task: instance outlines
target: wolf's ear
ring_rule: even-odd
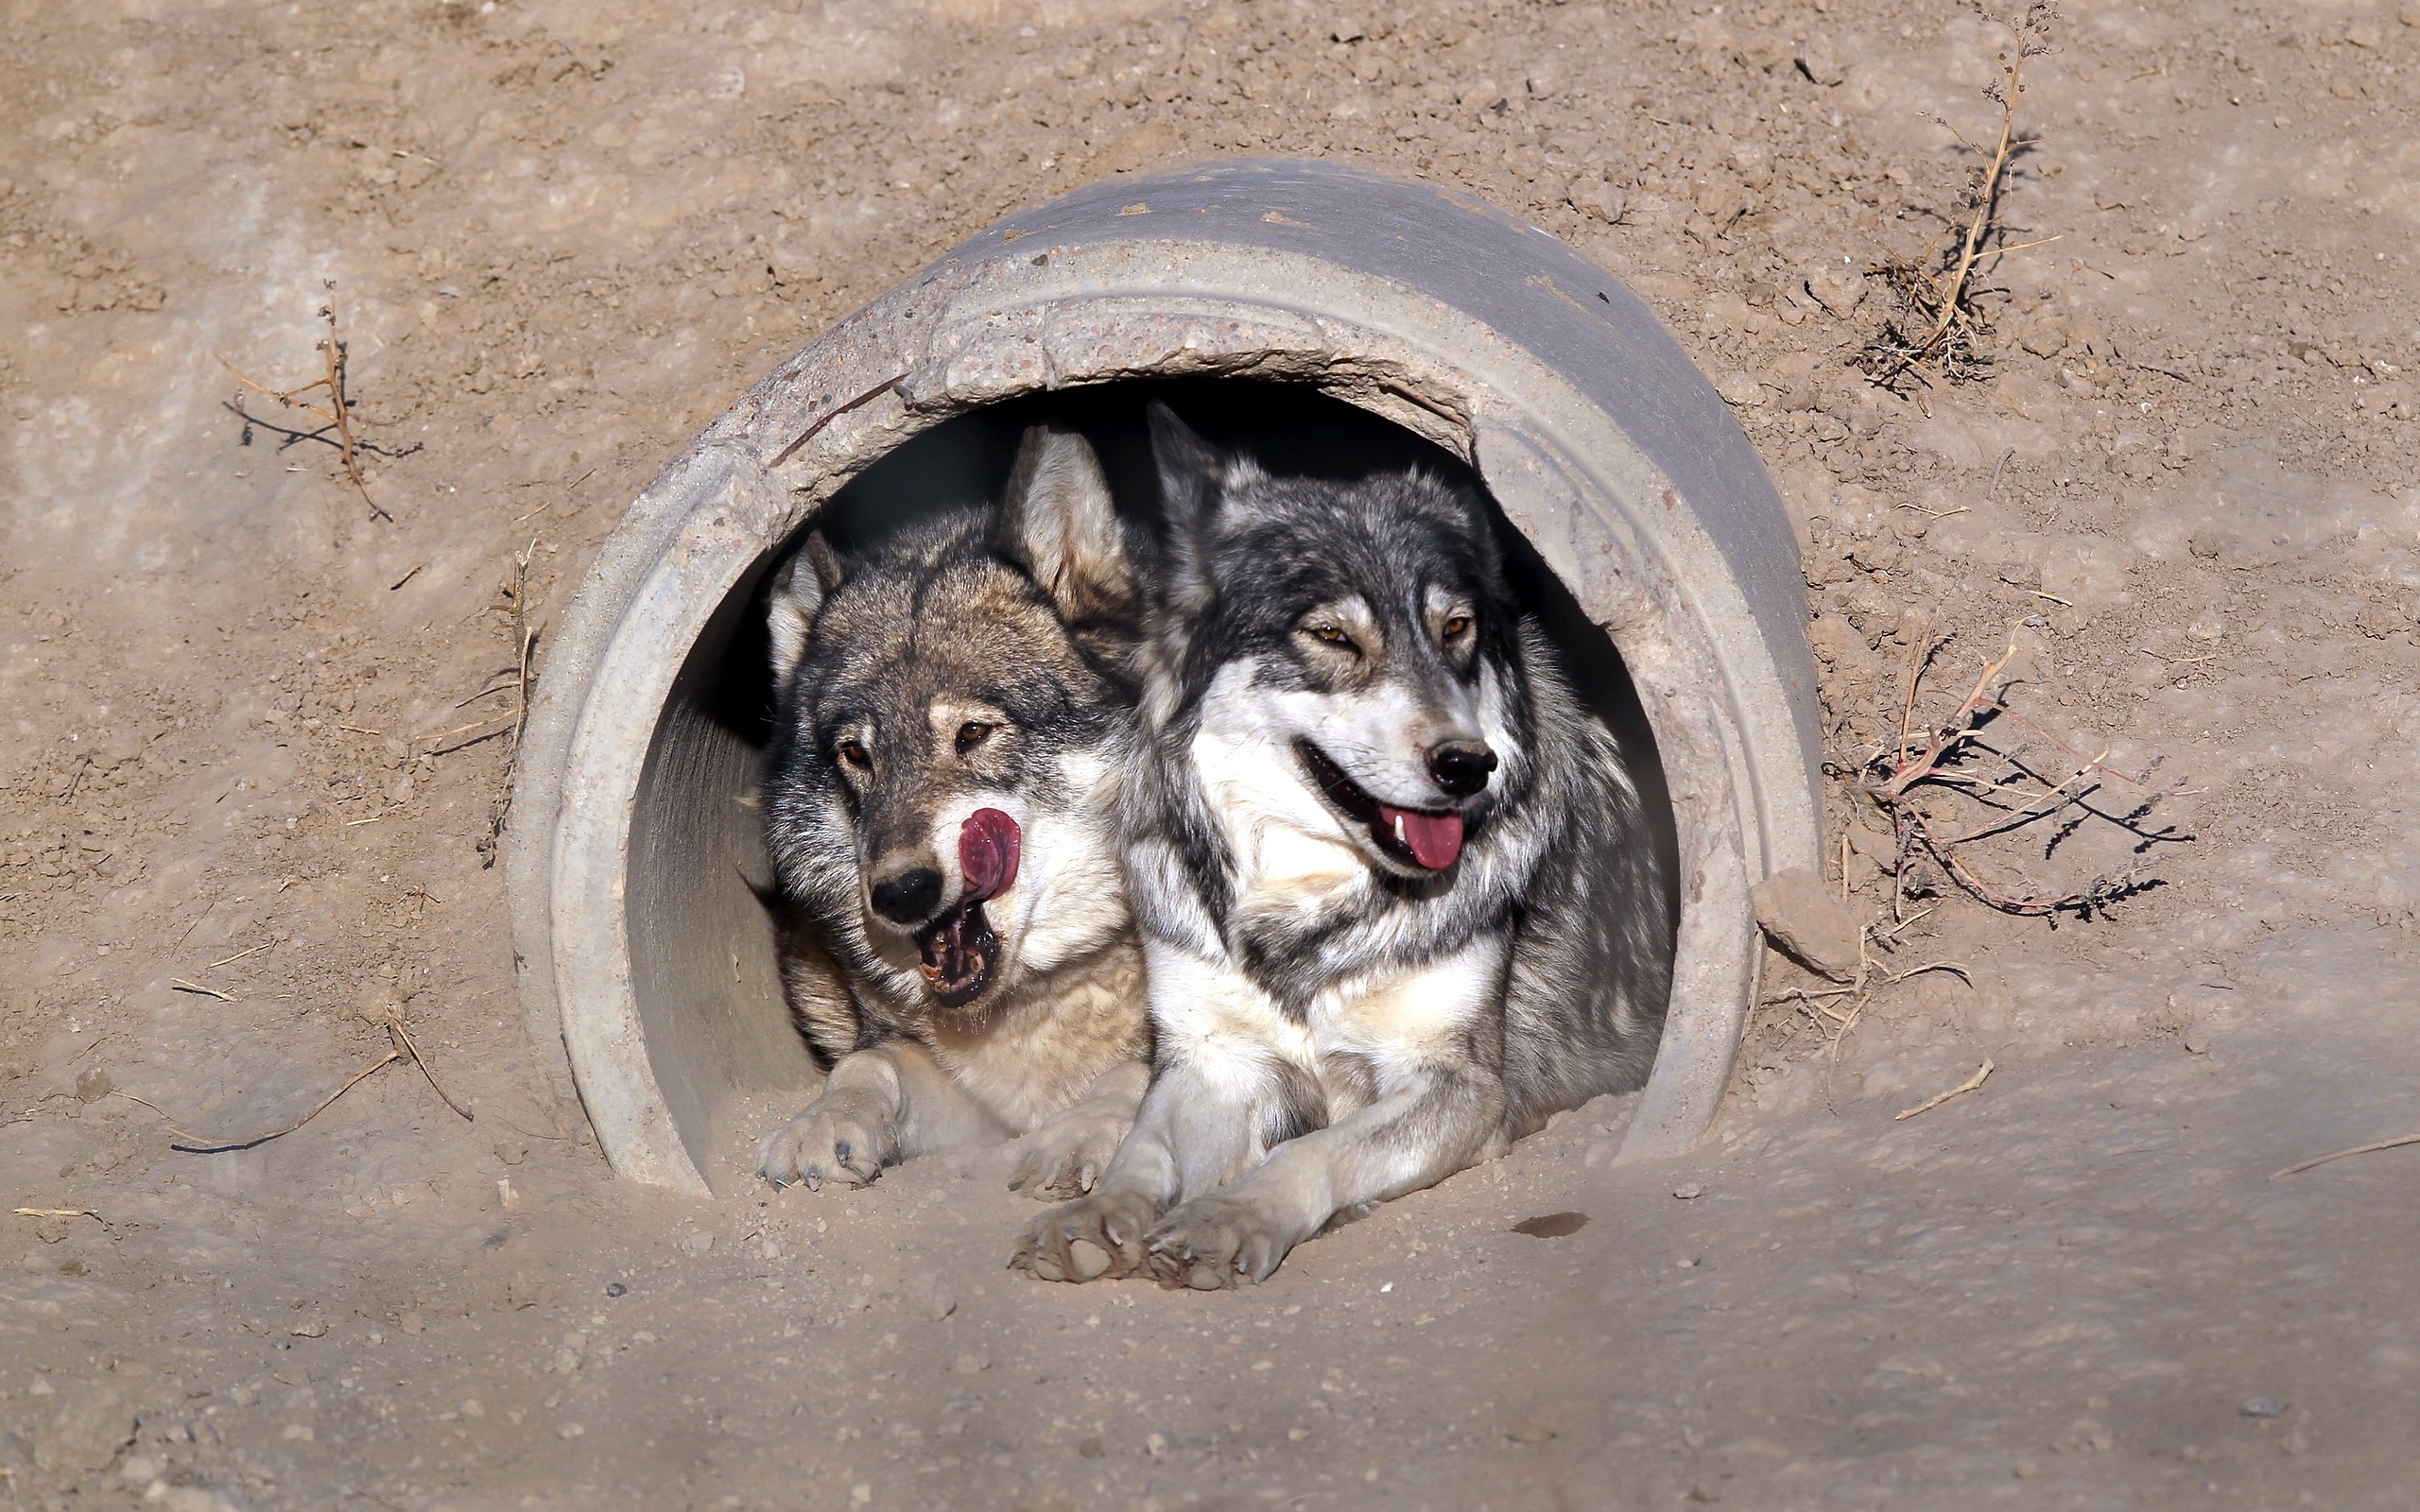
[[[1211,593],[1205,577],[1213,524],[1225,487],[1236,464],[1178,418],[1167,404],[1154,399],[1146,410],[1167,521],[1167,558],[1161,577],[1171,607],[1184,613],[1200,612]]]
[[[1229,470],[1230,460],[1180,419],[1165,403],[1155,400],[1147,406],[1148,423],[1168,521],[1180,538],[1205,534]]]
[[[780,569],[769,593],[769,627],[771,666],[778,689],[786,692],[804,653],[813,622],[826,596],[841,585],[845,575],[842,561],[820,532],[810,534],[802,547]]]
[[[1129,606],[1133,589],[1133,571],[1108,485],[1095,452],[1081,435],[1038,424],[1026,432],[1002,506],[997,544],[1003,552],[1025,567],[1067,620],[1080,620]]]

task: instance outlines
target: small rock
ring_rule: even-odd
[[[953,1356],[950,1368],[954,1374],[971,1375],[979,1373],[990,1368],[992,1363],[988,1357],[973,1351],[960,1351]]]
[[[1824,265],[1809,272],[1806,278],[1807,292],[1831,315],[1843,319],[1855,312],[1867,295],[1866,281],[1853,265],[1844,263],[1837,266]]]
[[[308,1442],[315,1440],[315,1431],[309,1425],[291,1423],[285,1426],[281,1435],[284,1440]]]
[[[292,1326],[289,1331],[291,1336],[304,1338],[320,1338],[328,1332],[328,1324],[322,1319],[311,1319]]]
[[[936,1278],[927,1296],[925,1308],[927,1318],[938,1322],[950,1316],[958,1307],[957,1298],[945,1280]]]
[[[1809,80],[1820,86],[1830,87],[1840,85],[1846,78],[1847,65],[1840,48],[1828,37],[1815,36],[1803,41],[1797,48],[1794,61]]]
[[[74,1095],[79,1104],[91,1104],[107,1096],[116,1089],[113,1079],[106,1070],[95,1068],[80,1074],[75,1085]]]
[[[400,1332],[408,1336],[416,1336],[423,1332],[426,1326],[424,1316],[416,1311],[406,1311],[401,1314],[399,1321]]]
[[[1735,370],[1724,375],[1716,385],[1717,391],[1727,403],[1737,407],[1753,407],[1762,404],[1764,397],[1763,386],[1754,375],[1743,370]]]
[[[577,1422],[565,1422],[559,1427],[558,1434],[561,1438],[570,1439],[581,1436],[585,1431],[583,1425]]]
[[[1846,982],[1854,978],[1858,969],[1860,928],[1845,907],[1828,892],[1818,871],[1802,866],[1775,873],[1754,887],[1753,897],[1757,922],[1778,950],[1832,981]]]
[[[1538,1423],[1525,1422],[1512,1425],[1505,1430],[1505,1437],[1515,1443],[1530,1446],[1543,1445],[1557,1437],[1556,1431]]]
[[[2241,1403],[2238,1410],[2242,1416],[2260,1418],[2273,1418],[2282,1416],[2282,1408],[2274,1399],[2267,1396],[2256,1396],[2247,1400]]]
[[[2213,1037],[2207,1024],[2197,1022],[2187,1027],[2180,1037],[2185,1049],[2190,1054],[2204,1055],[2209,1053],[2213,1044]]]
[[[1564,1211],[1525,1219],[1512,1226],[1512,1231],[1543,1239],[1554,1239],[1576,1233],[1589,1222],[1588,1214],[1577,1211]]]
[[[162,1474],[162,1467],[158,1462],[145,1455],[130,1455],[119,1467],[118,1477],[124,1484],[139,1486],[146,1484]]]
[[[1340,18],[1331,23],[1330,37],[1335,43],[1347,43],[1364,39],[1367,34],[1365,26],[1359,19]]]
[[[1627,210],[1627,198],[1623,190],[1600,177],[1584,176],[1573,180],[1566,193],[1566,199],[1573,208],[1605,224],[1620,224]]]
[[[1169,1441],[1164,1433],[1153,1431],[1147,1434],[1145,1437],[1145,1451],[1150,1457],[1157,1458],[1165,1457],[1169,1448]]]
[[[679,1247],[691,1254],[704,1254],[712,1250],[716,1237],[710,1232],[699,1231],[684,1235],[678,1242]]]
[[[43,1470],[94,1472],[106,1468],[136,1435],[135,1412],[130,1402],[110,1384],[95,1382],[71,1387],[57,1415],[35,1432],[33,1454],[36,1466]]]
[[[1695,1182],[1688,1182],[1676,1187],[1672,1191],[1672,1195],[1677,1199],[1689,1200],[1702,1196],[1705,1190],[1703,1186]]]

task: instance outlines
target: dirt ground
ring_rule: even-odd
[[[2268,1177],[2295,1160],[2420,1130],[2411,1041],[2420,870],[2398,841],[2420,797],[2420,488],[2414,488],[2420,5],[2073,2],[2018,116],[2041,139],[2010,185],[2012,236],[2062,238],[1995,264],[1990,381],[1882,394],[1844,364],[1889,313],[1867,265],[1921,251],[1962,181],[1950,123],[1985,130],[1996,33],[1948,0],[1753,5],[937,0],[927,4],[153,4],[0,10],[0,1473],[10,1508],[735,1507],[2403,1507],[2420,1389],[2418,1146]],[[1573,241],[1649,299],[1723,388],[1801,516],[1836,757],[1886,737],[1907,644],[1938,615],[1945,699],[2018,627],[2037,673],[2023,707],[2080,750],[2184,782],[2142,889],[2092,920],[2011,920],[1954,895],[1900,936],[1912,960],[1965,963],[1876,993],[1851,1033],[1790,1000],[1759,1020],[1717,1136],[1688,1159],[1610,1169],[1622,1105],[1588,1107],[1511,1155],[1306,1246],[1266,1286],[1230,1296],[1040,1285],[998,1269],[1025,1201],[1000,1189],[1007,1153],[908,1165],[868,1191],[685,1200],[614,1181],[521,1025],[492,832],[512,703],[511,556],[529,547],[528,616],[550,623],[626,501],[717,409],[814,333],[1005,212],[1118,171],[1242,152],[1322,155],[1465,186]],[[375,518],[321,444],[285,445],[223,359],[272,387],[307,382],[331,280],[368,437]],[[1989,865],[2048,885],[2130,863],[2121,834],[2091,820],[2066,844],[2008,839]],[[389,1064],[293,1136],[227,1155],[168,1147],[282,1127],[383,1054],[397,1011],[467,1123],[407,1064]],[[1842,792],[1834,815],[1863,917],[1888,918],[1880,839]],[[1989,1060],[1988,1083],[1914,1118],[1894,1117]],[[1589,1221],[1548,1238],[1512,1226],[1563,1211]]]

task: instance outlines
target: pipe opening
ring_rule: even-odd
[[[1472,465],[1397,423],[1306,386],[1244,379],[1128,380],[1011,399],[942,420],[881,456],[833,495],[803,528],[742,575],[689,649],[656,724],[634,798],[625,897],[631,984],[648,1062],[691,1161],[717,1192],[742,1191],[752,1179],[752,1142],[807,1102],[819,1071],[784,1003],[777,968],[771,878],[754,794],[775,711],[764,599],[767,581],[811,527],[847,553],[940,510],[997,499],[1026,429],[1045,421],[1082,431],[1099,456],[1121,512],[1148,528],[1160,505],[1145,420],[1146,404],[1162,399],[1209,441],[1255,457],[1270,472],[1347,480],[1416,466],[1488,492]],[[1672,806],[1653,734],[1629,671],[1611,638],[1491,498],[1490,508],[1517,600],[1539,620],[1573,687],[1618,736],[1648,816],[1656,872],[1677,920],[1681,870]]]

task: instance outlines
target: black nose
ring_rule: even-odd
[[[1430,775],[1439,787],[1454,798],[1465,798],[1482,791],[1497,765],[1497,756],[1484,745],[1477,743],[1448,742],[1431,747],[1427,755]]]
[[[871,890],[872,901],[876,910],[890,920],[905,925],[920,924],[932,916],[941,899],[943,879],[938,870],[928,868],[917,868],[897,874],[874,885]]]

